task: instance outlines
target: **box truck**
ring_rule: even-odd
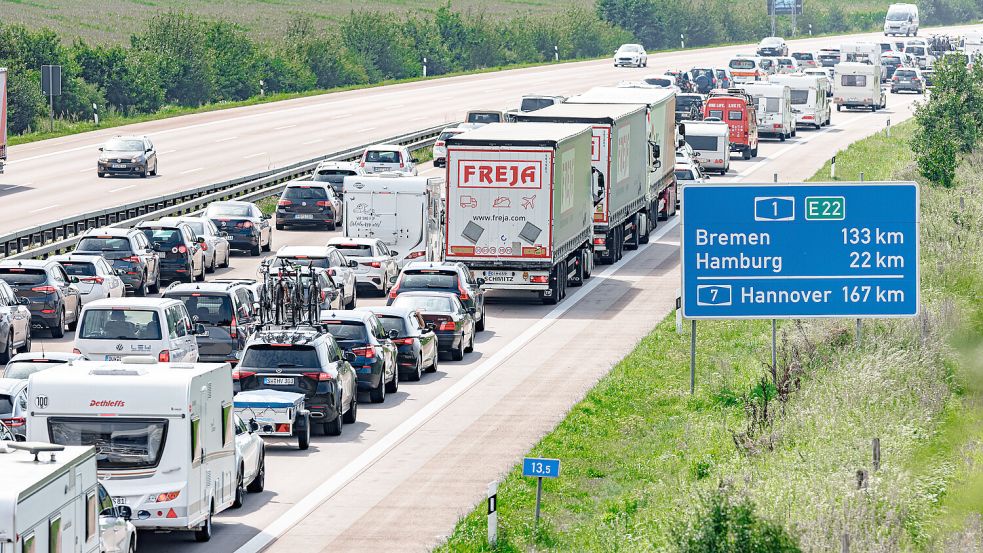
[[[675,150],[677,146],[675,116],[676,92],[670,89],[605,87],[596,87],[584,93],[567,100],[568,103],[585,104],[643,104],[647,106],[649,155],[647,193],[650,227],[654,228],[658,219],[666,219],[675,214],[677,203],[677,188],[674,174],[675,160]],[[642,229],[640,233],[643,238],[648,234],[648,229]]]
[[[229,364],[158,363],[154,358],[133,356],[110,362],[85,361],[72,363],[53,371],[42,371],[31,375],[29,385],[28,439],[67,445],[96,446],[98,477],[117,505],[127,507],[133,514],[132,522],[138,529],[164,531],[193,530],[197,541],[208,541],[212,535],[212,517],[230,507],[235,499],[237,480],[232,374]]]
[[[8,73],[6,68],[0,68],[0,174],[4,173],[4,166],[7,159],[7,83]]]
[[[789,87],[792,106],[796,124],[800,126],[811,126],[818,129],[829,124],[831,119],[831,111],[829,99],[829,80],[825,75],[811,74],[803,74],[801,75],[775,75],[768,80],[775,84],[782,84]]]
[[[410,261],[438,261],[443,259],[443,234],[441,225],[443,213],[443,193],[446,184],[443,178],[406,176],[394,173],[385,173],[377,175],[359,175],[346,177],[344,183],[344,232],[347,237],[379,239],[398,254],[400,268]]]
[[[554,304],[562,299],[568,286],[580,286],[590,275],[593,261],[592,240],[595,193],[598,184],[591,167],[591,126],[580,124],[523,123],[501,123],[488,125],[447,139],[446,260],[465,263],[488,289],[536,291],[545,304]]]
[[[600,260],[607,263],[617,262],[623,249],[636,249],[642,241],[647,241],[648,233],[642,236],[639,230],[649,228],[646,194],[649,157],[647,135],[647,106],[642,104],[568,104],[559,104],[530,113],[516,115],[516,122],[580,123],[590,125],[592,130],[591,162],[599,180],[598,189],[595,194],[601,197],[593,213],[593,246]]]

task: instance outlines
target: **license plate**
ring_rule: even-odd
[[[158,252],[159,258],[162,259],[166,258],[167,255],[166,252]]]
[[[108,361],[119,361],[121,360],[121,356],[119,355],[105,355],[105,360]]]
[[[264,384],[271,385],[294,385],[294,378],[268,377],[263,379]]]
[[[298,214],[294,216],[297,219],[301,219],[308,220],[313,219],[313,215],[311,214]]]
[[[117,506],[126,506],[126,499],[122,497],[114,497],[116,496],[112,497],[113,504]]]
[[[124,164],[113,164],[112,163],[111,168],[120,169],[128,167]]]

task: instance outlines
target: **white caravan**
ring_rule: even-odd
[[[796,74],[792,75],[779,75],[773,76],[768,80],[773,83],[789,86],[792,107],[795,118],[796,126],[811,126],[817,129],[830,123],[831,117],[831,109],[828,91],[830,86],[828,78],[824,75],[806,74]]]
[[[881,48],[879,43],[858,41],[859,42],[851,42],[842,44],[840,50],[840,62],[857,63],[864,63],[881,67]]]
[[[444,187],[444,178],[413,177],[387,173],[376,175],[362,175],[346,177],[344,183],[345,212],[344,219],[344,236],[355,238],[372,238],[381,240],[387,247],[396,252],[400,268],[410,261],[440,261],[443,257],[443,235],[442,228],[444,205],[442,198]]]
[[[230,364],[157,363],[152,357],[124,357],[121,362],[73,362],[53,371],[41,371],[30,376],[28,438],[66,445],[95,446],[99,479],[117,504],[130,508],[136,528],[151,530],[193,530],[197,541],[208,541],[212,534],[212,517],[233,505],[236,489],[235,440],[232,378]]]
[[[697,121],[685,123],[685,141],[693,151],[696,163],[706,171],[716,171],[723,175],[729,170],[730,160],[729,128],[726,122],[718,121]]]
[[[757,126],[759,136],[770,136],[784,141],[796,134],[796,122],[792,107],[789,87],[783,84],[757,83],[740,85],[741,88],[754,98],[757,105]]]
[[[873,111],[886,107],[887,96],[881,86],[880,73],[882,69],[880,65],[872,65],[864,63],[842,62],[835,66],[833,88],[834,102],[839,112],[842,108],[869,109]]]

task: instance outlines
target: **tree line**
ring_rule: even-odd
[[[197,106],[250,99],[260,94],[301,92],[370,84],[422,75],[424,57],[428,76],[519,64],[551,61],[557,52],[562,59],[583,59],[611,54],[622,42],[640,42],[650,49],[676,47],[681,33],[689,46],[755,40],[770,33],[764,0],[696,0],[687,3],[668,0],[597,0],[594,10],[566,7],[554,14],[495,18],[478,11],[457,11],[447,4],[419,16],[355,10],[329,30],[306,17],[292,19],[276,40],[262,42],[252,38],[246,30],[231,22],[205,20],[185,12],[166,12],[150,18],[144,30],[131,36],[128,44],[106,45],[92,44],[79,38],[66,45],[52,29],[0,24],[0,67],[8,67],[9,132],[16,134],[33,131],[48,114],[48,105],[40,90],[40,65],[54,64],[63,66],[62,95],[54,99],[55,116],[70,121],[91,119],[94,110],[125,115],[152,114],[166,106]],[[843,12],[847,0],[834,0],[824,10],[812,4],[798,22],[801,30],[811,22],[815,33],[870,29],[881,24],[884,12],[860,14]],[[922,20],[940,23],[969,19],[983,0],[926,0]]]

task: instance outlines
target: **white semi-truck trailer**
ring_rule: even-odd
[[[581,124],[524,123],[497,123],[447,138],[447,182],[445,234],[446,260],[465,263],[488,289],[533,291],[539,294],[544,303],[553,304],[564,298],[568,286],[579,286],[590,276],[593,260],[592,241],[597,182],[591,167],[591,126]]]
[[[6,68],[0,68],[0,174],[4,173],[4,167],[7,160],[7,116],[8,112],[7,103],[7,85],[8,73]]]

